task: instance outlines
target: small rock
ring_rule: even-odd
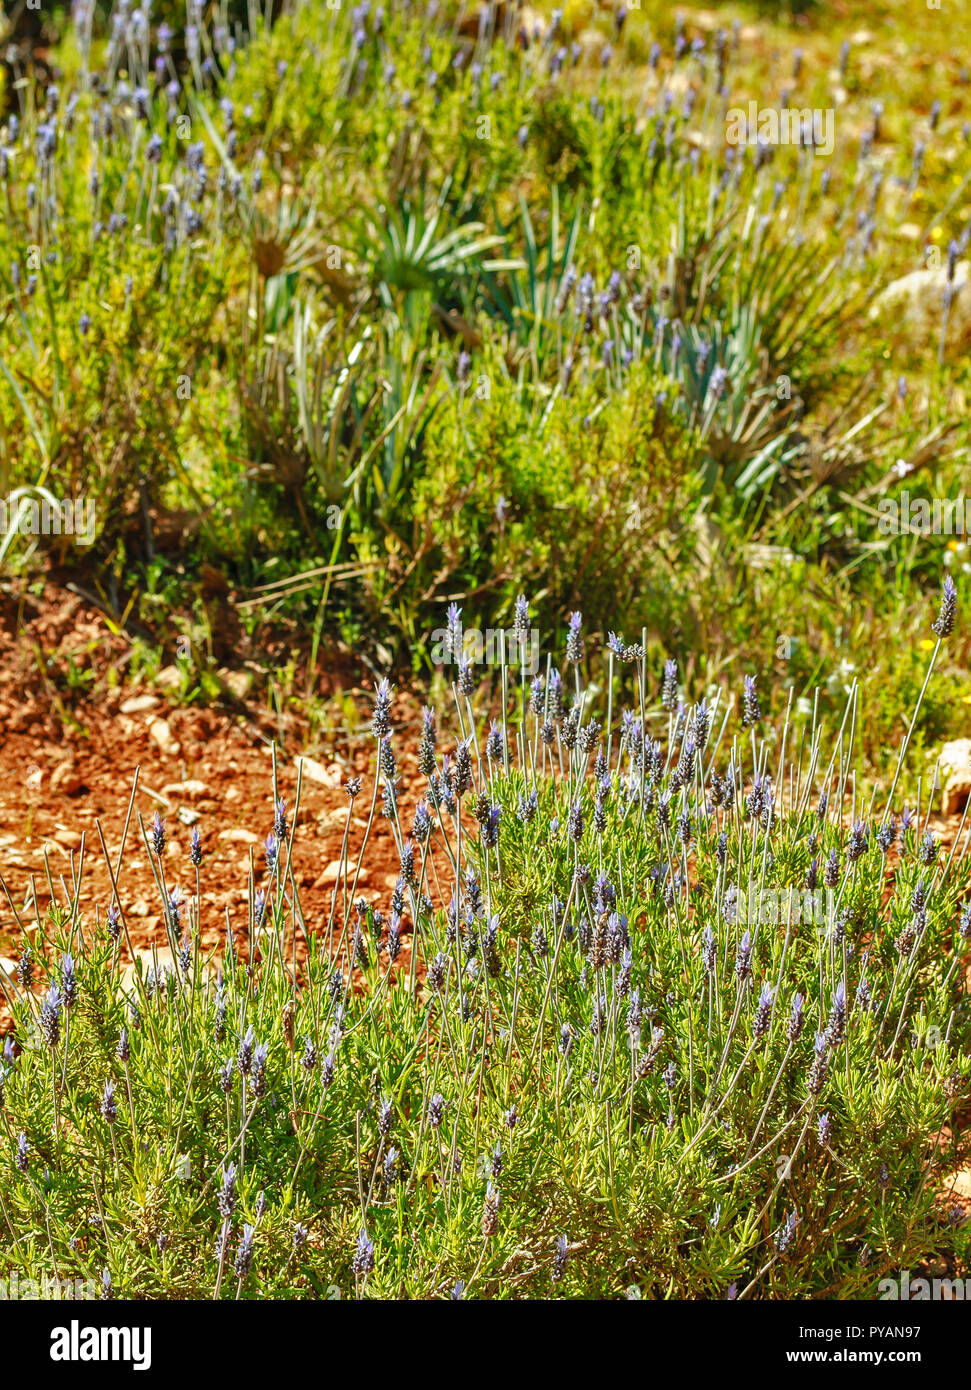
[[[938,267],[916,270],[890,284],[875,300],[870,312],[871,319],[890,318],[918,345],[934,344],[938,339],[942,328],[944,308],[944,293],[948,283],[946,264]],[[959,350],[971,337],[971,263],[962,260],[956,266],[947,324],[946,345],[949,351]]]
[[[223,841],[245,844],[258,844],[260,840],[258,835],[244,828],[233,828],[220,832],[218,838]]]
[[[160,718],[152,721],[149,727],[149,734],[164,756],[175,757],[180,751],[180,743],[175,739],[167,722]]]
[[[190,827],[201,819],[199,812],[185,807],[179,807],[177,813],[177,819],[183,824]]]
[[[963,811],[971,792],[971,738],[962,738],[947,743],[941,748],[940,759],[940,770],[944,780],[943,793],[943,811],[947,817]]]
[[[136,988],[135,979],[136,966],[140,963],[142,979],[148,979],[150,971],[155,970],[158,978],[163,978],[169,974],[179,974],[178,967],[173,960],[171,949],[166,946],[152,949],[140,949],[135,951],[136,960],[124,968],[121,974],[121,982],[124,989],[131,991]]]
[[[223,668],[217,673],[225,688],[238,699],[242,700],[246,698],[252,686],[252,676],[246,671],[233,671]]]
[[[57,790],[67,796],[75,796],[83,789],[84,783],[73,762],[68,761],[59,764],[54,770],[51,776],[49,786],[52,791]]]
[[[328,864],[313,884],[316,888],[334,885],[342,873],[341,861],[335,860]],[[344,866],[343,872],[349,887],[353,883],[355,875],[355,864],[352,862]],[[366,868],[362,868],[358,877],[358,883],[362,885],[369,880],[369,872]]]
[[[6,976],[8,987],[12,987],[15,992],[19,992],[19,986],[16,973],[17,969],[17,963],[12,959],[6,957],[0,956],[0,971]],[[2,999],[2,991],[0,991],[0,999]]]
[[[162,787],[162,794],[177,799],[195,801],[211,795],[208,787],[202,780],[191,779],[181,782],[172,782]]]
[[[342,770],[338,764],[334,763],[327,767],[315,759],[303,756],[297,759],[298,765],[302,765],[304,776],[310,780],[330,788],[340,787],[342,778]]]
[[[80,848],[82,840],[80,833],[70,830],[62,828],[57,828],[52,837],[56,843],[67,849],[76,849]]]
[[[183,682],[183,674],[176,665],[170,665],[161,669],[155,677],[154,684],[158,687],[164,689],[181,689]]]
[[[156,708],[160,702],[156,696],[149,694],[129,697],[119,707],[120,713],[127,715],[139,713]]]

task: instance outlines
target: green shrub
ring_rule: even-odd
[[[1,1072],[6,1140],[0,1147],[0,1258],[31,1279],[53,1262],[61,1277],[103,1279],[124,1297],[370,1297],[872,1297],[880,1279],[927,1259],[967,1259],[967,1230],[944,1197],[945,1176],[967,1153],[956,1113],[969,1094],[968,1024],[961,962],[971,930],[959,864],[912,813],[893,815],[896,784],[869,801],[850,786],[852,718],[826,751],[813,728],[775,753],[764,739],[758,687],[746,677],[740,730],[721,705],[683,703],[673,663],[657,690],[640,647],[614,642],[609,703],[579,680],[567,703],[584,637],[576,617],[565,670],[518,692],[517,659],[502,673],[510,704],[484,739],[460,691],[461,742],[449,756],[433,715],[423,719],[421,801],[405,836],[387,682],[377,690],[373,727],[382,751],[372,785],[348,787],[389,816],[402,866],[387,912],[356,894],[369,834],[344,844],[329,922],[308,938],[298,897],[299,810],[278,799],[263,866],[240,889],[239,911],[224,947],[204,948],[205,839],[138,823],[160,892],[168,947],[125,971],[125,864],[109,911],[86,917],[78,888],[25,933],[11,994],[18,1031]],[[946,594],[936,631],[947,636],[955,599]],[[515,622],[527,634],[533,618],[521,599]]]

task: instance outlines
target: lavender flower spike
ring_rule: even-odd
[[[942,595],[939,615],[932,625],[932,630],[941,640],[951,635],[954,629],[957,606],[957,591],[953,580],[949,574],[944,577],[942,588]]]
[[[746,675],[744,679],[742,710],[742,719],[743,727],[750,728],[761,720],[761,711],[758,698],[756,677]]]

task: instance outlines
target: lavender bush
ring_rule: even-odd
[[[530,679],[514,647],[501,674],[508,697],[491,731],[476,714],[468,667],[459,667],[451,715],[426,713],[420,747],[421,799],[413,815],[403,815],[392,687],[375,693],[373,775],[346,788],[369,830],[346,838],[329,921],[316,930],[305,921],[293,865],[314,850],[302,842],[299,783],[291,806],[274,779],[263,862],[253,861],[244,920],[230,912],[218,951],[202,951],[199,918],[208,828],[177,863],[161,819],[137,826],[156,876],[169,948],[128,972],[125,855],[101,839],[114,899],[90,915],[78,869],[42,918],[25,918],[7,895],[24,940],[17,975],[3,980],[17,1020],[1,1069],[0,1262],[97,1280],[115,1296],[207,1298],[872,1297],[883,1274],[967,1253],[967,1226],[947,1187],[967,1148],[959,1121],[970,1090],[964,955],[971,935],[966,832],[946,853],[928,827],[930,804],[897,805],[910,736],[901,743],[893,786],[864,793],[850,771],[860,711],[854,691],[838,731],[772,720],[756,677],[743,673],[737,709],[722,696],[686,701],[675,662],[649,672],[643,642],[612,635],[605,680],[584,682],[583,619],[574,614],[564,637],[566,662]],[[401,875],[388,901],[364,901],[355,887],[376,816],[387,816],[400,855]],[[954,627],[958,595],[946,584],[927,679]],[[524,637],[532,618],[521,598],[516,629]]]

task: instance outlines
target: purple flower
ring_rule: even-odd
[[[744,679],[742,709],[742,719],[743,727],[750,727],[758,723],[761,718],[761,711],[758,698],[756,678],[747,674]]]
[[[258,1099],[265,1095],[266,1087],[266,1078],[265,1074],[269,1048],[267,1044],[261,1043],[256,1046],[253,1052],[251,1075],[251,1087],[254,1097]]]
[[[776,1250],[781,1254],[785,1254],[791,1245],[794,1238],[798,1222],[798,1217],[794,1211],[788,1215],[781,1228],[776,1232],[774,1240]]]
[[[676,660],[668,659],[665,663],[662,682],[661,699],[662,706],[671,713],[677,708],[678,692],[678,673]]]
[[[768,1030],[770,1019],[773,997],[773,989],[766,983],[762,988],[753,1023],[753,1039],[760,1039]]]
[[[364,1278],[375,1268],[375,1243],[368,1238],[366,1230],[362,1229],[357,1240],[355,1253],[352,1263],[352,1270],[356,1278]]]
[[[61,997],[65,1008],[70,1008],[77,1002],[78,988],[73,959],[69,953],[65,953],[62,958],[61,981]]]
[[[502,811],[502,805],[494,805],[489,808],[488,815],[482,827],[482,842],[488,848],[493,848],[498,845],[499,827]]]
[[[494,761],[500,760],[503,756],[504,745],[502,728],[494,719],[490,724],[490,731],[486,741],[486,753],[488,758]]]
[[[386,678],[381,680],[376,690],[376,697],[372,720],[372,730],[377,740],[382,740],[388,737],[391,731],[390,716],[392,700],[392,687]]]
[[[249,1271],[251,1263],[255,1236],[255,1230],[252,1225],[244,1224],[243,1231],[238,1247],[233,1270],[240,1279],[245,1278]]]
[[[102,1116],[110,1126],[117,1121],[117,1105],[114,1097],[115,1087],[114,1082],[109,1079],[105,1081],[100,1110]]]
[[[219,1213],[227,1221],[232,1217],[236,1204],[236,1192],[235,1188],[237,1171],[235,1164],[231,1163],[221,1170],[221,1187],[217,1202]]]
[[[864,822],[856,820],[852,828],[847,847],[847,859],[852,863],[858,860],[866,851],[868,842],[867,837],[867,829]]]
[[[961,937],[965,940],[971,939],[971,899],[963,908],[959,921],[959,929]]]
[[[788,1037],[791,1042],[796,1041],[801,1034],[804,1024],[804,996],[798,992],[793,998],[788,1029]]]
[[[523,648],[529,636],[530,624],[530,612],[528,602],[524,595],[520,594],[516,601],[514,613],[513,628],[513,640],[515,645]]]
[[[882,825],[876,836],[878,846],[885,855],[896,841],[898,829],[896,819],[892,815],[890,821]]]
[[[249,1075],[252,1066],[254,1042],[254,1031],[251,1026],[241,1040],[237,1055],[237,1066],[240,1073],[245,1076]]]
[[[945,575],[942,587],[942,596],[939,614],[932,626],[932,631],[941,639],[948,637],[953,633],[957,604],[957,594],[954,582],[950,575]]]
[[[157,810],[154,815],[151,827],[151,837],[152,847],[157,857],[161,857],[165,847],[166,841],[165,822]]]

